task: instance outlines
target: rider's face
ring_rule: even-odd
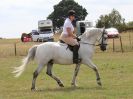
[[[75,16],[71,16],[69,17],[72,22],[75,18]]]

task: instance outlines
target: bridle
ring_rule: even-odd
[[[97,39],[98,43],[102,38],[102,40],[101,44],[98,44],[98,46],[106,46],[108,44],[104,44],[104,39],[105,39],[104,35],[107,34],[104,28],[102,34],[102,35],[98,41]]]

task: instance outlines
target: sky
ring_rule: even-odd
[[[59,3],[62,0],[0,0],[0,37],[5,38],[20,38],[22,33],[26,32],[27,33],[31,32],[31,30],[37,29],[38,20],[45,20],[50,13],[54,11],[53,6]],[[126,22],[133,21],[133,0],[75,0],[78,4],[83,6],[87,10],[88,14],[86,18],[86,19],[95,23],[101,14],[102,15],[107,14],[111,12],[113,8],[119,11],[123,18],[125,18],[125,20]]]

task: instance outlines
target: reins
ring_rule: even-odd
[[[91,45],[95,46],[95,44],[93,44],[86,42],[82,42],[80,41],[79,43]]]

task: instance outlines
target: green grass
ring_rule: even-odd
[[[133,63],[132,59],[133,55],[133,52],[119,53],[106,52],[104,53],[95,53],[93,60],[96,65],[97,63],[102,80],[103,87],[99,87],[96,83],[96,79],[95,74],[91,69],[86,66],[83,65],[81,66],[79,74],[77,78],[77,82],[79,86],[76,88],[72,88],[70,84],[74,69],[74,65],[68,65],[64,66],[60,65],[54,65],[53,71],[64,83],[65,87],[63,88],[58,87],[58,86],[55,81],[48,76],[46,74],[46,68],[42,71],[37,80],[36,86],[39,90],[35,92],[33,92],[30,90],[32,78],[32,74],[37,66],[35,62],[30,62],[25,71],[20,77],[20,78],[15,79],[11,73],[13,70],[12,68],[21,64],[21,59],[24,57],[20,56],[16,56],[18,57],[13,56],[1,57],[0,60],[0,99],[133,99],[133,69]]]
[[[97,46],[96,49],[96,53],[94,54],[93,61],[98,66],[103,86],[99,87],[96,83],[96,79],[94,71],[87,67],[88,66],[81,65],[80,71],[78,76],[77,78],[77,82],[79,86],[76,88],[72,88],[71,85],[70,85],[75,65],[68,65],[64,66],[60,65],[54,65],[53,71],[64,83],[65,87],[63,88],[58,87],[57,83],[51,78],[50,77],[46,75],[46,68],[43,69],[37,80],[36,86],[39,90],[33,93],[30,89],[31,87],[32,75],[37,66],[37,64],[33,61],[29,63],[25,71],[20,77],[21,78],[14,78],[12,73],[14,67],[21,65],[21,59],[26,55],[28,50],[31,46],[35,44],[40,44],[35,42],[22,43],[20,40],[16,39],[6,39],[0,40],[0,99],[133,99],[133,66],[133,54],[132,50],[130,46],[129,37],[129,33],[124,33],[122,34],[121,34],[125,53],[117,52],[120,51],[120,46],[119,39],[115,39],[115,46],[117,53],[116,52],[112,53],[112,39],[109,39],[109,43],[108,48],[106,52],[101,52]],[[14,56],[14,43],[17,43],[17,56]],[[131,33],[131,40],[132,40],[131,44],[133,44],[133,33]],[[57,41],[59,35],[55,35],[55,40]]]

